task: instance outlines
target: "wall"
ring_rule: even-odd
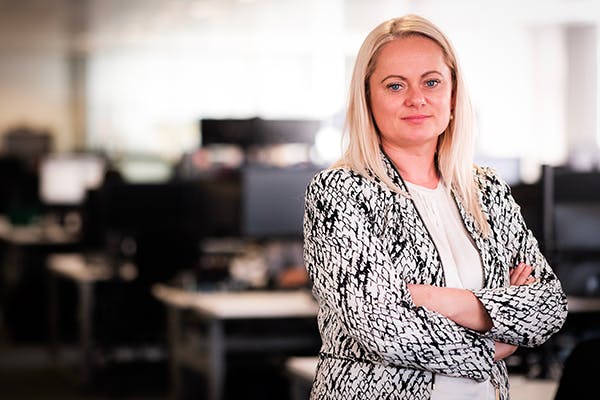
[[[74,146],[75,140],[72,126],[70,80],[68,57],[68,47],[65,14],[59,11],[64,5],[64,1],[59,0],[37,1],[26,0],[20,3],[8,1],[0,2],[0,133],[16,126],[25,125],[40,129],[46,129],[55,135],[54,143],[57,149],[68,149]]]
[[[115,154],[128,152],[157,153],[169,160],[198,145],[198,120],[203,117],[299,117],[338,118],[344,109],[347,86],[355,54],[366,33],[382,20],[409,12],[418,12],[440,25],[453,40],[463,64],[480,122],[479,153],[496,157],[517,156],[523,159],[523,173],[533,180],[541,163],[561,164],[578,143],[589,143],[590,129],[585,129],[586,138],[575,135],[574,123],[597,127],[598,101],[586,100],[587,112],[570,102],[581,67],[596,77],[585,81],[586,98],[598,99],[598,66],[593,55],[576,49],[580,42],[573,37],[579,27],[596,28],[600,15],[597,1],[548,0],[541,9],[535,0],[484,1],[388,0],[277,1],[155,0],[106,1],[98,0],[25,0],[21,2],[0,0],[0,131],[22,122],[49,128],[58,135],[57,146],[64,150],[83,146],[107,149]],[[597,29],[588,38],[597,44]]]

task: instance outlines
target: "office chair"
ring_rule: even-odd
[[[600,338],[595,338],[582,341],[576,345],[565,361],[562,373],[554,400],[588,399],[597,398],[598,394],[595,384],[597,377],[597,373],[596,364],[600,358]]]

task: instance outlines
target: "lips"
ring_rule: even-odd
[[[409,122],[420,122],[425,120],[429,118],[430,117],[429,115],[415,114],[416,115],[411,115],[404,117],[401,119]]]

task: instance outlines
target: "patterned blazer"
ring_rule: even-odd
[[[436,374],[465,377],[480,381],[490,378],[501,399],[508,399],[508,377],[505,362],[493,362],[495,340],[526,347],[538,346],[559,330],[567,315],[566,297],[557,278],[541,253],[536,240],[528,229],[506,183],[491,169],[475,168],[481,206],[492,231],[485,237],[476,230],[474,220],[466,211],[459,198],[455,197],[462,219],[480,254],[484,272],[483,289],[474,292],[491,316],[494,328],[483,334],[463,327],[427,308],[415,306],[407,289],[409,283],[445,286],[445,280],[439,254],[412,200],[352,171],[340,168],[324,170],[315,175],[306,190],[304,225],[304,258],[313,286],[313,293],[319,304],[318,320],[322,343],[317,371],[310,399],[361,399],[429,399]],[[532,264],[537,281],[531,285],[509,286],[509,269],[520,262]],[[404,182],[389,160],[384,156],[391,179],[408,193]]]

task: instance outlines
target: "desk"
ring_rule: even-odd
[[[172,394],[174,398],[180,398],[182,389],[181,384],[180,366],[187,366],[205,373],[208,379],[208,400],[219,400],[223,399],[226,367],[226,352],[234,350],[298,349],[318,346],[313,337],[302,335],[279,337],[231,337],[225,328],[225,321],[246,319],[257,320],[298,318],[303,319],[316,317],[318,308],[310,292],[305,290],[291,291],[210,292],[192,292],[160,284],[153,286],[153,294],[167,306],[168,332]],[[191,311],[193,315],[207,325],[206,334],[194,343],[186,343],[181,330],[181,313],[185,310]]]
[[[79,235],[70,233],[60,226],[52,226],[44,227],[40,225],[14,226],[4,217],[0,215],[0,239],[8,243],[15,245],[68,245],[77,243],[79,240]]]
[[[93,345],[93,313],[94,301],[93,286],[95,282],[110,280],[113,276],[113,270],[107,265],[102,263],[90,264],[86,261],[83,255],[78,253],[67,253],[63,254],[53,254],[47,257],[47,267],[53,274],[50,279],[50,343],[52,355],[57,358],[59,353],[58,298],[56,278],[60,276],[76,283],[78,290],[78,314],[79,336],[81,351],[81,368],[82,380],[84,384],[90,383]]]
[[[585,297],[571,296],[567,296],[568,308],[569,313],[577,313],[596,312],[600,312],[600,297]]]
[[[46,341],[48,337],[47,326],[45,319],[47,315],[46,303],[48,287],[47,282],[47,271],[45,267],[46,256],[51,253],[70,252],[75,251],[80,245],[79,236],[70,232],[58,225],[46,226],[39,224],[24,226],[14,226],[6,217],[0,216],[0,332],[6,332],[12,340],[30,342]]]

